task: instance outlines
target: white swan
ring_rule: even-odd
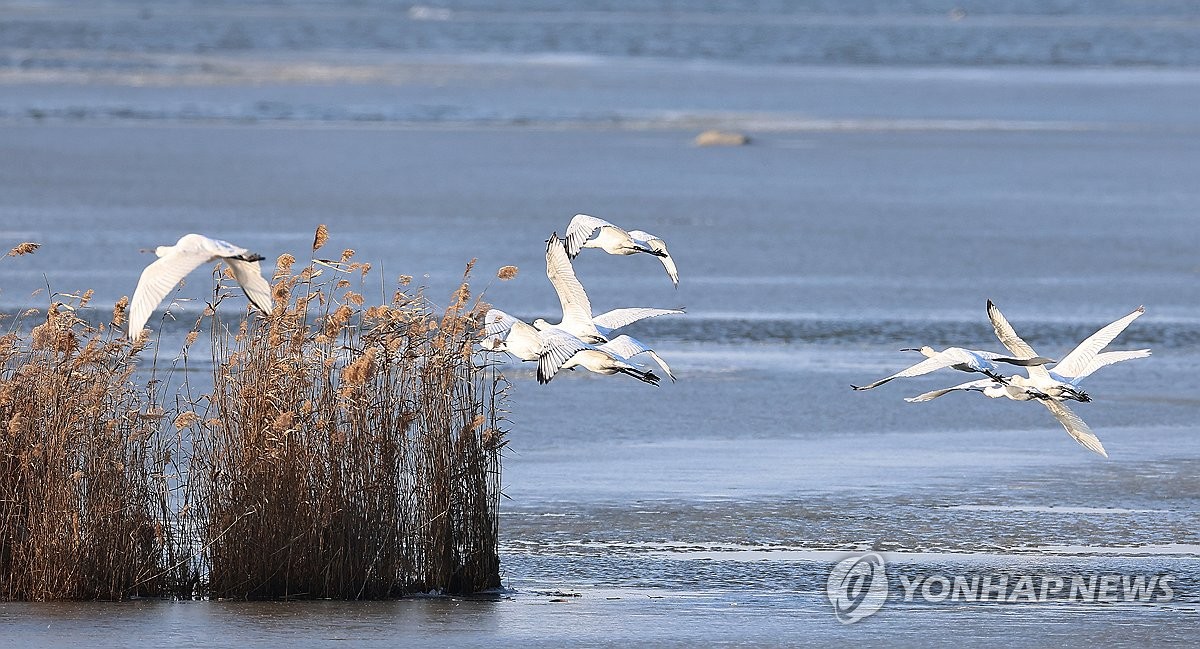
[[[572,369],[576,367],[582,367],[592,372],[605,375],[620,373],[629,375],[641,381],[657,386],[660,379],[653,372],[640,369],[622,355],[616,352],[613,347],[603,346],[598,347],[585,343],[574,349],[575,343],[579,339],[564,331],[558,329],[541,332],[550,342],[556,352],[545,355],[539,360],[538,377],[539,382],[546,383],[561,369]]]
[[[1077,381],[1091,372],[1083,373],[1095,356],[1146,310],[1141,305],[1131,313],[1103,327],[1082,342],[1056,365],[1049,369],[1043,366],[1028,366],[1028,377],[1014,376],[1009,380],[1013,385],[1028,387],[1045,394],[1055,400],[1070,399],[1088,402],[1091,398],[1077,387]],[[998,339],[1010,352],[1019,357],[1032,357],[1037,355],[1029,344],[1019,337],[1011,325],[992,301],[988,299],[987,310]]]
[[[184,235],[172,246],[158,246],[154,252],[159,258],[143,270],[130,303],[128,333],[130,340],[137,341],[141,336],[146,322],[153,311],[180,280],[200,265],[220,260],[225,261],[232,271],[236,280],[254,306],[268,315],[272,309],[271,288],[261,272],[260,262],[264,257],[227,242],[192,233]]]
[[[540,330],[500,310],[492,309],[486,313],[483,346],[486,351],[506,352],[522,360],[538,362],[537,377],[539,383],[548,383],[559,370],[582,367],[596,373],[609,375],[617,373],[627,374],[656,386],[660,379],[651,372],[643,371],[614,349],[620,349],[619,345],[611,350],[589,344],[565,330],[554,327],[544,330]]]
[[[931,391],[904,400],[911,402],[922,402],[934,399],[953,391],[965,390],[982,392],[992,398],[1004,397],[1015,400],[1046,399],[1055,399],[1048,394],[1014,380],[1021,377],[1001,377],[1001,379],[982,379],[947,388]],[[1150,349],[1102,352],[1093,356],[1089,363],[1074,376],[1064,377],[1060,376],[1064,382],[1077,389],[1080,382],[1100,368],[1118,362],[1151,356]]]
[[[978,391],[991,398],[1007,398],[1020,401],[1039,400],[1063,426],[1071,437],[1086,448],[1107,458],[1107,454],[1098,438],[1081,418],[1068,408],[1065,403],[1031,387],[1015,385],[1010,376],[1008,384],[988,379],[979,380],[925,393],[905,400],[909,402],[926,402],[954,391]],[[1100,368],[1114,363],[1150,356],[1150,349],[1102,352],[1094,355],[1072,376],[1064,377],[1067,383],[1077,388],[1079,382]]]
[[[612,255],[629,255],[639,253],[651,254],[659,258],[676,288],[678,284],[678,273],[674,262],[667,249],[665,242],[659,237],[639,230],[627,231],[600,218],[578,213],[571,221],[566,230],[564,244],[569,258],[574,259],[583,248],[599,248]]]
[[[563,313],[561,323],[553,324],[540,318],[533,321],[533,326],[540,330],[560,328],[591,344],[601,344],[607,341],[613,331],[643,319],[665,315],[685,313],[682,309],[665,309],[638,307],[615,309],[593,317],[590,300],[578,278],[560,240],[555,232],[547,243],[546,263],[547,275],[559,298]]]
[[[1037,356],[1030,358],[1015,358],[1002,356],[992,352],[966,349],[958,347],[951,347],[939,352],[928,346],[918,348],[907,348],[900,351],[918,351],[928,358],[918,363],[889,376],[864,386],[850,386],[855,390],[864,390],[871,389],[897,378],[905,378],[923,375],[947,367],[961,371],[982,373],[994,380],[1003,383],[1002,373],[997,363],[1004,363],[1023,366],[1040,365],[1054,362],[1053,359]]]
[[[544,344],[540,331],[532,326],[505,312],[494,308],[489,310],[485,316],[484,337],[480,344],[486,351],[506,352],[524,361],[535,361],[540,358]]]

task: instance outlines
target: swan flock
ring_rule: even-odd
[[[548,383],[562,370],[580,367],[600,375],[624,374],[655,386],[662,379],[652,371],[632,359],[646,354],[673,382],[675,377],[668,364],[651,348],[641,341],[626,335],[611,336],[614,332],[630,324],[647,318],[683,313],[683,309],[668,309],[645,307],[625,307],[594,315],[588,295],[574,272],[572,261],[584,248],[598,248],[613,255],[649,254],[658,257],[665,267],[673,285],[677,286],[678,276],[675,264],[662,239],[641,231],[628,231],[596,217],[579,214],[567,226],[565,239],[560,239],[556,231],[546,242],[546,274],[560,301],[562,315],[557,325],[540,318],[527,323],[499,309],[490,309],[486,315],[483,347],[486,351],[505,352],[520,360],[537,362],[536,376],[539,383]]]
[[[627,230],[594,216],[579,214],[570,221],[562,238],[555,231],[546,241],[546,274],[560,302],[561,316],[556,324],[540,317],[528,323],[494,307],[486,313],[480,345],[485,353],[505,353],[521,361],[535,362],[537,382],[547,384],[563,370],[583,369],[602,375],[624,374],[657,387],[663,374],[673,382],[677,379],[667,362],[648,344],[618,331],[631,324],[649,318],[685,313],[681,308],[621,307],[595,315],[589,297],[575,273],[572,260],[586,249],[599,249],[611,255],[645,254],[658,258],[675,288],[679,279],[676,265],[663,239],[640,230]],[[954,392],[977,392],[988,398],[1040,403],[1078,444],[1106,458],[1108,452],[1086,423],[1066,403],[1092,401],[1080,384],[1098,369],[1124,361],[1149,357],[1150,349],[1105,351],[1106,347],[1146,310],[1142,306],[1094,332],[1059,361],[1038,354],[1015,330],[992,300],[987,300],[987,313],[997,338],[1008,353],[958,347],[936,350],[928,346],[901,349],[922,354],[923,360],[870,383],[850,386],[857,391],[871,390],[895,380],[923,376],[946,368],[984,377],[906,398],[907,403],[924,403]],[[205,263],[224,262],[253,307],[269,317],[273,307],[271,289],[260,268],[262,256],[231,243],[197,234],[186,234],[173,245],[154,248],[157,259],[143,270],[130,303],[127,336],[136,342],[143,336],[147,320],[169,292],[188,274]]]
[[[951,347],[939,353],[928,346],[918,349],[906,349],[901,351],[919,351],[926,356],[925,360],[865,386],[850,386],[856,390],[867,390],[896,379],[918,376],[946,368],[983,374],[988,377],[924,393],[904,400],[913,403],[927,402],[956,391],[978,392],[989,398],[1037,402],[1044,406],[1074,440],[1087,449],[1107,458],[1107,453],[1099,439],[1082,418],[1069,408],[1065,401],[1089,402],[1092,398],[1081,389],[1080,382],[1102,367],[1119,362],[1150,356],[1150,350],[1102,351],[1135,320],[1146,312],[1141,306],[1125,316],[1103,327],[1084,340],[1059,361],[1038,355],[1019,335],[994,303],[988,299],[987,313],[999,342],[1010,352],[1009,357],[993,352]],[[1001,364],[1025,368],[1026,375],[1002,373]]]

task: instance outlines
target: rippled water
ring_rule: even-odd
[[[745,63],[894,64],[1196,65],[1200,58],[1195,36],[1200,24],[1200,11],[1193,3],[1180,0],[1153,3],[1060,1],[968,1],[922,0],[900,3],[877,0],[846,2],[715,2],[711,0],[576,2],[554,0],[472,1],[457,0],[423,3],[357,2],[350,6],[318,0],[289,0],[224,6],[185,1],[150,3],[131,1],[90,4],[62,1],[17,4],[8,9],[0,43],[9,48],[169,52],[369,50],[434,52],[539,53],[587,53],[600,55],[736,61]],[[35,56],[9,58],[6,64],[35,69],[90,66],[67,57]],[[115,67],[129,69],[143,67],[137,62]]]
[[[540,387],[527,366],[505,367],[514,384],[501,533],[504,592],[482,600],[418,600],[383,603],[243,603],[0,604],[5,637],[37,648],[90,638],[104,645],[277,643],[602,645],[989,644],[1191,643],[1200,619],[1200,383],[1192,369],[1200,359],[1200,225],[1197,17],[1191,3],[957,3],[826,3],[590,3],[585,12],[556,2],[339,5],[335,3],[84,5],[33,2],[0,7],[0,241],[40,240],[45,247],[32,257],[0,260],[0,309],[10,314],[47,304],[44,292],[95,288],[94,321],[131,288],[148,258],[133,252],[199,230],[275,255],[306,250],[317,222],[330,225],[332,250],[351,246],[380,272],[368,279],[368,297],[403,273],[448,296],[468,259],[479,257],[474,284],[498,307],[532,318],[559,308],[542,271],[543,240],[582,210],[666,237],[682,274],[676,291],[654,259],[582,254],[575,265],[598,310],[636,305],[688,308],[630,329],[666,357],[680,381],[652,388],[626,378],[567,373]],[[1120,349],[1152,348],[1154,356],[1101,370],[1085,386],[1095,401],[1075,407],[1109,449],[1107,461],[1077,446],[1041,406],[956,393],[922,405],[901,398],[967,379],[953,373],[891,383],[864,394],[848,389],[912,363],[911,345],[997,347],[983,308],[991,297],[1038,352],[1059,358],[1095,329],[1144,303],[1148,310],[1113,345]],[[823,589],[832,564],[850,552],[881,552],[893,574],[1171,574],[1177,595],[1169,603],[905,603],[896,591],[877,615],[850,627],[838,624]],[[211,279],[199,272],[179,291],[174,320],[152,321],[168,357],[211,293]],[[753,139],[747,148],[697,149],[690,138],[707,126],[744,129]],[[490,281],[496,267],[519,265],[517,280]]]

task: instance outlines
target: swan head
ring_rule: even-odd
[[[550,323],[548,323],[545,319],[539,318],[533,321],[532,324],[534,327],[540,331],[543,331],[551,327]]]
[[[923,346],[919,348],[904,348],[899,351],[912,351],[919,352],[923,355],[927,357],[931,357],[937,354],[936,350],[935,350],[929,346]]]

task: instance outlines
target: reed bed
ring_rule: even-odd
[[[0,339],[0,414],[9,430],[0,447],[0,599],[118,598],[133,595],[249,599],[302,598],[377,599],[416,593],[469,593],[499,587],[498,520],[505,379],[475,353],[487,305],[471,295],[466,275],[447,308],[439,308],[401,277],[386,303],[367,306],[363,290],[371,269],[346,250],[337,261],[314,259],[327,236],[321,227],[313,247],[313,258],[296,273],[292,255],[280,256],[274,278],[275,311],[270,316],[229,321],[218,306],[226,293],[220,284],[172,366],[186,368],[201,335],[211,344],[212,384],[195,391],[185,372],[155,370],[146,380],[133,366],[139,352],[110,327],[88,325],[71,310],[54,307],[27,344],[14,332]]]
[[[77,315],[76,308],[84,307],[91,295],[83,294],[72,305],[59,303],[49,308],[42,323],[32,329],[28,342],[12,331],[0,337],[0,485],[0,599],[113,599],[133,595],[158,595],[164,593],[159,558],[166,542],[156,481],[155,439],[159,424],[145,393],[134,386],[129,344],[110,328],[90,325]]]

